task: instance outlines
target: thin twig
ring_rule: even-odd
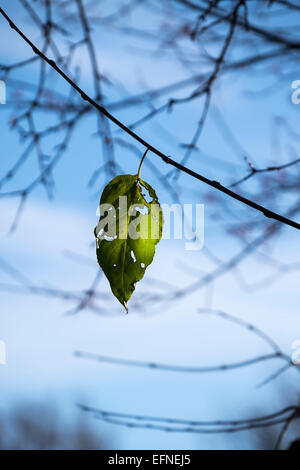
[[[254,209],[261,212],[267,217],[279,221],[284,224],[288,225],[299,230],[300,228],[300,224],[266,208],[234,192],[217,181],[208,178],[178,163],[169,157],[135,133],[104,108],[95,101],[88,95],[69,77],[62,70],[54,61],[50,59],[40,50],[34,44],[16,25],[1,7],[0,9],[0,13],[9,23],[12,29],[13,29],[29,44],[33,51],[45,61],[58,73],[80,94],[82,98],[113,122],[124,131],[163,160],[164,162],[173,166],[208,185]]]

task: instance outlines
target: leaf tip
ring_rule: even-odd
[[[122,304],[124,307],[126,311],[126,314],[128,314],[128,310],[127,303],[124,301]]]

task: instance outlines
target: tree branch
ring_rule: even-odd
[[[38,56],[46,62],[67,82],[80,94],[83,99],[113,122],[125,132],[151,151],[165,162],[184,172],[236,200],[262,213],[267,217],[276,220],[299,230],[300,228],[300,224],[266,208],[232,191],[217,181],[209,179],[202,175],[178,163],[166,155],[134,132],[110,113],[102,106],[95,101],[88,95],[67,75],[63,71],[56,63],[56,62],[48,58],[42,51],[38,49],[32,41],[22,32],[5,12],[1,7],[0,9],[0,14],[7,20],[10,25],[23,39],[33,50]],[[47,167],[45,169],[47,172]]]

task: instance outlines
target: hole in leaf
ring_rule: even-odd
[[[113,236],[114,237],[110,237],[106,235],[103,236],[104,240],[111,242],[117,238],[117,235]]]
[[[153,197],[151,197],[149,190],[145,187],[144,186],[142,187],[139,185],[140,190],[143,197],[145,199],[147,203],[151,203],[153,201]],[[145,192],[142,192],[143,191]]]
[[[131,256],[134,262],[136,262],[136,258],[134,253],[132,249],[131,252]]]
[[[147,215],[149,212],[149,208],[145,205],[141,206],[143,207],[139,206],[136,206],[134,207],[136,211],[140,212],[143,215]]]
[[[140,263],[141,267],[144,268],[145,268],[145,263]]]

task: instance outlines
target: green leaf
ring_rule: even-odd
[[[128,312],[127,303],[135,288],[136,283],[143,278],[146,269],[152,262],[155,252],[155,246],[160,240],[162,235],[163,217],[160,205],[154,189],[147,183],[134,175],[121,175],[114,178],[104,189],[100,201],[100,219],[95,231],[97,239],[97,260],[109,281],[113,293]]]

